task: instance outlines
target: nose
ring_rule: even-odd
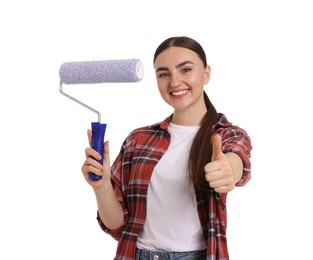
[[[171,83],[171,87],[177,87],[181,85],[181,78],[178,74],[174,73],[172,74]]]

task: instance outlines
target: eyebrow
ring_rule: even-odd
[[[177,69],[187,64],[194,64],[194,63],[188,60],[187,60],[185,61],[184,61],[175,66],[176,70]],[[168,67],[160,67],[156,69],[156,72],[163,71],[167,71],[169,70]]]

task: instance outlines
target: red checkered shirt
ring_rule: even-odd
[[[150,126],[138,128],[131,132],[125,140],[117,157],[111,168],[113,173],[111,178],[115,194],[123,209],[124,213],[124,222],[122,226],[115,230],[109,230],[103,223],[97,213],[97,217],[100,227],[118,241],[117,251],[114,260],[131,260],[135,259],[136,243],[139,233],[143,227],[146,215],[147,192],[151,176],[154,168],[168,148],[170,143],[170,135],[167,129],[171,119],[171,115],[162,122]],[[204,236],[204,238],[207,243],[207,260],[229,260],[227,245],[226,234],[227,215],[226,212],[226,199],[227,193],[217,193],[212,189],[205,191],[199,189],[195,186],[195,191],[198,213]],[[233,152],[240,156],[243,162],[244,171],[241,179],[235,186],[243,186],[249,181],[251,168],[250,159],[250,153],[252,149],[250,138],[245,130],[230,123],[224,115],[221,114],[220,120],[212,128],[212,135],[218,133],[222,136],[222,149],[224,153]]]

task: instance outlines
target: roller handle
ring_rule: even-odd
[[[101,160],[97,160],[98,162],[102,164],[103,163],[104,153],[104,135],[105,137],[106,124],[102,124],[99,122],[93,122],[91,123],[92,131],[92,148],[98,152],[99,152],[102,158]],[[102,176],[99,176],[91,172],[89,172],[89,178],[96,181],[102,179]]]

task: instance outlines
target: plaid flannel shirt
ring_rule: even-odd
[[[111,168],[112,172],[111,179],[116,197],[122,206],[124,213],[124,222],[122,226],[115,230],[109,230],[103,223],[97,213],[97,219],[102,230],[109,234],[118,241],[117,250],[114,260],[135,260],[136,244],[137,238],[143,226],[146,216],[147,191],[152,173],[154,168],[168,148],[170,143],[170,135],[167,129],[172,116],[169,116],[162,122],[150,126],[138,128],[131,132],[125,140],[118,155]],[[227,215],[226,212],[226,199],[227,193],[217,193],[212,189],[206,192],[195,187],[195,191],[198,213],[204,236],[204,238],[207,243],[207,260],[229,260],[227,245],[226,234]],[[250,153],[252,149],[250,138],[246,132],[241,128],[230,123],[224,115],[221,114],[220,120],[212,127],[212,135],[218,133],[222,136],[222,149],[224,153],[233,152],[240,156],[243,162],[244,171],[241,179],[235,186],[243,186],[248,182],[251,176]]]

